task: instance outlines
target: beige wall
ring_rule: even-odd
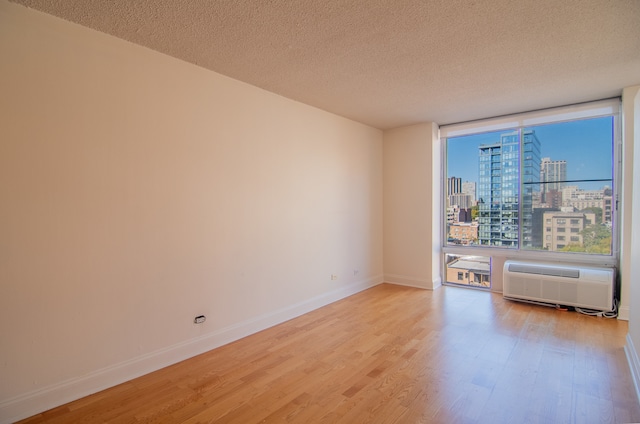
[[[640,272],[640,226],[637,219],[640,208],[640,191],[636,188],[640,186],[640,167],[632,164],[640,164],[640,86],[626,88],[623,92],[624,120],[623,128],[626,147],[625,152],[625,164],[624,168],[625,180],[623,201],[623,224],[621,270],[622,274],[622,296],[621,303],[624,310],[628,312],[629,324],[629,332],[627,339],[626,351],[636,384],[637,393],[640,399],[640,360],[638,354],[640,350],[640,282],[637,277]],[[637,217],[635,221],[631,221],[633,216]],[[634,216],[632,211],[636,211]]]
[[[622,318],[629,319],[630,315],[631,296],[631,288],[635,273],[631,269],[636,258],[640,255],[640,248],[636,249],[632,246],[633,240],[639,241],[635,231],[640,230],[640,226],[634,224],[634,216],[637,217],[637,206],[638,196],[634,187],[640,187],[640,182],[638,178],[638,167],[634,170],[634,163],[640,163],[637,161],[640,150],[637,146],[639,142],[638,131],[640,131],[640,109],[637,105],[640,86],[624,88],[623,95],[623,121],[622,125],[623,141],[622,193],[621,212],[622,230],[620,234],[621,256],[620,263],[621,285],[621,295],[620,314]],[[640,319],[637,324],[640,326]]]
[[[188,357],[382,282],[382,132],[273,94],[149,50],[2,0],[0,4],[0,347],[0,421],[24,416]],[[199,313],[208,317],[203,325],[192,324]]]
[[[385,131],[384,136],[384,263],[385,281],[425,288],[433,288],[441,285],[441,241],[440,226],[442,212],[440,185],[432,182],[441,180],[441,158],[437,124],[426,123]]]
[[[437,124],[426,123],[383,132],[301,104],[134,45],[0,0],[0,329],[0,423],[31,414],[207,350],[381,282],[386,281],[426,288],[438,287],[441,277],[441,155]],[[640,294],[624,275],[639,275],[630,258],[640,255],[638,225],[630,238],[623,238],[623,313],[631,311],[629,341],[640,347]],[[503,257],[496,257],[493,266],[493,290],[501,291]],[[635,123],[639,122],[638,87],[624,91],[634,99]],[[640,172],[626,166],[625,177],[640,186]],[[636,144],[640,125],[625,124],[626,137],[635,132]],[[638,162],[640,151],[628,143],[625,152]],[[193,325],[193,317],[206,314],[206,324]],[[622,221],[630,227],[631,206]]]

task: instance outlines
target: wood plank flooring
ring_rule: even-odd
[[[249,337],[118,386],[26,419],[21,423],[277,423],[619,423],[640,422],[640,410],[623,349],[628,323],[504,300],[501,295],[449,286],[433,291],[383,284]]]

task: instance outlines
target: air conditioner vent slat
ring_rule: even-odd
[[[506,261],[503,270],[503,295],[508,298],[518,300],[527,300],[606,311],[612,311],[614,307],[613,299],[614,293],[615,269],[611,268],[601,268],[582,266],[567,266],[548,263],[539,263],[515,261]]]
[[[548,267],[537,265],[531,265],[519,263],[511,263],[509,266],[509,271],[514,272],[530,274],[535,274],[553,276],[572,278],[580,278],[580,270],[576,268]]]

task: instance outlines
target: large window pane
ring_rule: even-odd
[[[518,247],[520,221],[519,217],[520,157],[520,131],[501,131],[451,138],[447,140],[447,175],[448,187],[446,203],[447,213],[447,239],[449,245],[474,245],[513,248]]]
[[[525,130],[535,132],[540,142],[540,156],[539,177],[530,182],[523,179],[523,193],[531,193],[530,202],[523,198],[522,216],[531,217],[531,225],[524,227],[522,248],[563,252],[574,252],[610,255],[612,251],[613,203],[613,117],[606,117],[533,127]]]
[[[447,187],[445,200],[447,246],[481,246],[569,253],[573,252],[612,255],[612,232],[614,216],[613,175],[614,117],[603,117],[446,138],[446,151]]]

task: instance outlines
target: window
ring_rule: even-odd
[[[446,282],[452,284],[477,287],[482,288],[490,288],[491,284],[491,258],[483,256],[457,255],[446,254],[445,258]]]
[[[616,185],[614,167],[617,138],[616,131],[619,100],[615,99],[570,107],[442,127],[441,132],[445,154],[445,174],[447,183],[443,204],[449,206],[452,200],[465,204],[458,216],[458,221],[444,223],[445,247],[468,248],[502,249],[519,252],[541,251],[545,255],[617,255],[615,228],[616,211],[612,209]],[[462,222],[474,230],[463,239],[451,229]],[[556,234],[573,233],[568,244],[564,235]],[[558,238],[552,243],[549,233]],[[454,185],[450,181],[461,181]]]

